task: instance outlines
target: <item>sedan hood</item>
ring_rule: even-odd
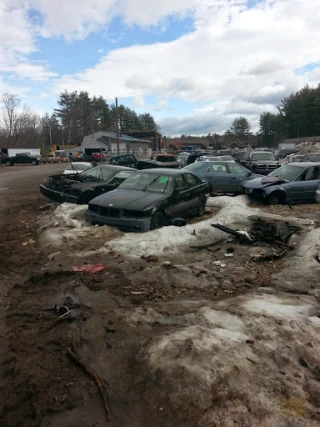
[[[261,177],[246,181],[242,184],[244,187],[252,189],[261,189],[269,186],[276,185],[286,182],[290,182],[286,180],[276,177],[271,177],[265,176],[267,177]]]
[[[112,207],[117,209],[142,210],[146,208],[154,203],[166,198],[168,196],[158,193],[133,190],[117,189],[110,192],[97,197],[92,200],[90,204],[96,205],[102,207]]]

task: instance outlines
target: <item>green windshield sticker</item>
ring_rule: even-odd
[[[169,178],[165,176],[161,176],[160,179],[159,183],[160,182],[162,184],[163,184],[167,183],[168,179]]]

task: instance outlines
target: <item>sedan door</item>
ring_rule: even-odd
[[[209,183],[211,192],[226,192],[230,191],[230,174],[228,170],[225,162],[213,162],[208,168],[206,172],[206,178]]]
[[[170,205],[168,208],[168,218],[173,219],[184,215],[185,216],[188,211],[190,204],[189,196],[190,192],[186,181],[184,178],[183,174],[175,176],[172,194],[170,198]]]
[[[250,174],[250,173],[247,169],[240,165],[235,163],[228,163],[227,166],[230,173],[230,187],[229,191],[233,193],[236,193],[240,191],[240,187],[242,182],[249,178]]]
[[[304,184],[304,199],[307,201],[315,201],[315,198],[316,192],[319,186],[320,180],[320,166],[315,166],[310,168],[309,167]]]
[[[316,191],[318,187],[319,179],[316,180],[312,179],[315,172],[315,167],[308,167],[295,181],[285,184],[285,188],[290,201],[295,202],[305,202],[309,200],[314,200]]]

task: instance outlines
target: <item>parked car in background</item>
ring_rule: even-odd
[[[3,165],[8,157],[5,153],[0,152],[0,163],[1,165],[3,162]]]
[[[249,170],[256,173],[261,174],[267,175],[278,167],[278,163],[275,158],[272,152],[268,151],[269,152],[257,151],[253,151],[250,156],[245,165]]]
[[[89,169],[79,174],[67,175],[63,174],[55,175],[48,177],[43,184],[40,185],[40,190],[43,195],[51,200],[61,203],[65,202],[81,204],[86,204],[92,199],[104,193],[113,190],[130,176],[136,170],[120,166],[113,166],[104,164]]]
[[[183,218],[194,215],[203,215],[208,195],[208,184],[187,170],[175,169],[151,169],[149,170],[139,171],[132,175],[115,190],[91,200],[85,215],[85,219],[92,224],[115,226],[122,230],[141,232],[159,228],[176,218]]]
[[[18,164],[26,164],[39,165],[39,160],[36,156],[32,156],[28,153],[23,153],[19,154],[14,155],[16,156],[11,157],[7,157],[5,160],[5,164],[8,166],[12,166]]]
[[[180,152],[177,157],[177,161],[178,161],[181,167],[183,167],[187,165],[187,160],[190,154],[191,153],[184,152]]]
[[[180,164],[175,156],[171,154],[163,153],[165,154],[153,154],[151,158],[151,160],[159,163],[162,163],[164,167],[169,168],[179,168],[180,166]]]
[[[320,162],[320,153],[309,153],[305,155],[302,161],[305,162]]]
[[[251,151],[247,150],[243,150],[235,153],[234,158],[235,161],[243,166],[245,166],[248,162],[250,158]]]
[[[259,178],[244,182],[241,185],[242,191],[251,197],[258,200],[268,202],[272,204],[298,203],[315,202],[316,192],[320,183],[320,163],[293,163],[282,166],[265,177]]]
[[[285,149],[280,149],[275,151],[275,156],[276,160],[284,159],[287,156],[291,154],[298,153],[299,151],[298,149],[294,148],[289,148]]]
[[[95,161],[105,161],[105,160],[107,157],[108,156],[107,153],[103,153],[97,152],[91,154],[91,158]]]
[[[291,163],[302,162],[305,156],[300,154],[301,155],[292,154],[290,155],[288,155],[285,159],[287,163]]]
[[[86,170],[93,167],[91,163],[87,162],[71,162],[67,167],[63,173],[64,174],[70,174],[81,173]]]
[[[141,170],[143,169],[158,168],[168,168],[166,167],[179,168],[180,164],[176,159],[173,163],[172,160],[176,157],[172,155],[162,154],[157,154],[155,158],[151,160],[143,159],[138,159],[132,154],[124,154],[107,157],[106,161],[110,164],[115,165],[121,165]]]
[[[234,160],[232,156],[227,156],[229,155],[223,156],[211,156],[205,155],[207,156],[200,156],[197,160],[196,158],[196,162],[209,161],[219,161],[234,162]]]
[[[201,179],[208,182],[210,193],[239,193],[241,188],[241,183],[246,180],[259,177],[242,166],[234,162],[214,162],[196,162],[191,165],[187,166],[182,170],[188,170],[192,172]]]
[[[56,157],[53,155],[44,155],[46,156],[41,156],[41,158],[40,160],[43,164],[48,163],[60,163],[60,157]]]
[[[217,156],[231,156],[232,153],[230,149],[219,149],[221,150],[217,150],[215,154]]]

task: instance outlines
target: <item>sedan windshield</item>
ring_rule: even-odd
[[[196,162],[189,165],[183,168],[183,170],[186,170],[193,171],[200,168],[205,164],[207,163],[204,161],[198,161],[200,162]]]
[[[269,176],[275,177],[279,177],[279,178],[291,181],[295,179],[300,175],[303,170],[301,167],[292,165],[286,165],[276,170],[275,170],[268,175]]]
[[[119,186],[120,189],[124,189],[131,190],[152,192],[163,193],[167,193],[171,187],[172,177],[164,175],[160,175],[152,173],[139,172],[132,175],[124,182]]]
[[[266,161],[270,160],[274,161],[275,159],[275,158],[272,152],[254,152],[256,153],[252,153],[251,160],[256,161],[262,161],[266,160]]]
[[[101,181],[99,180],[107,181],[112,177],[115,175],[115,171],[113,169],[107,167],[97,166],[98,167],[91,168],[81,173],[81,179],[84,179],[83,178],[87,181]]]

